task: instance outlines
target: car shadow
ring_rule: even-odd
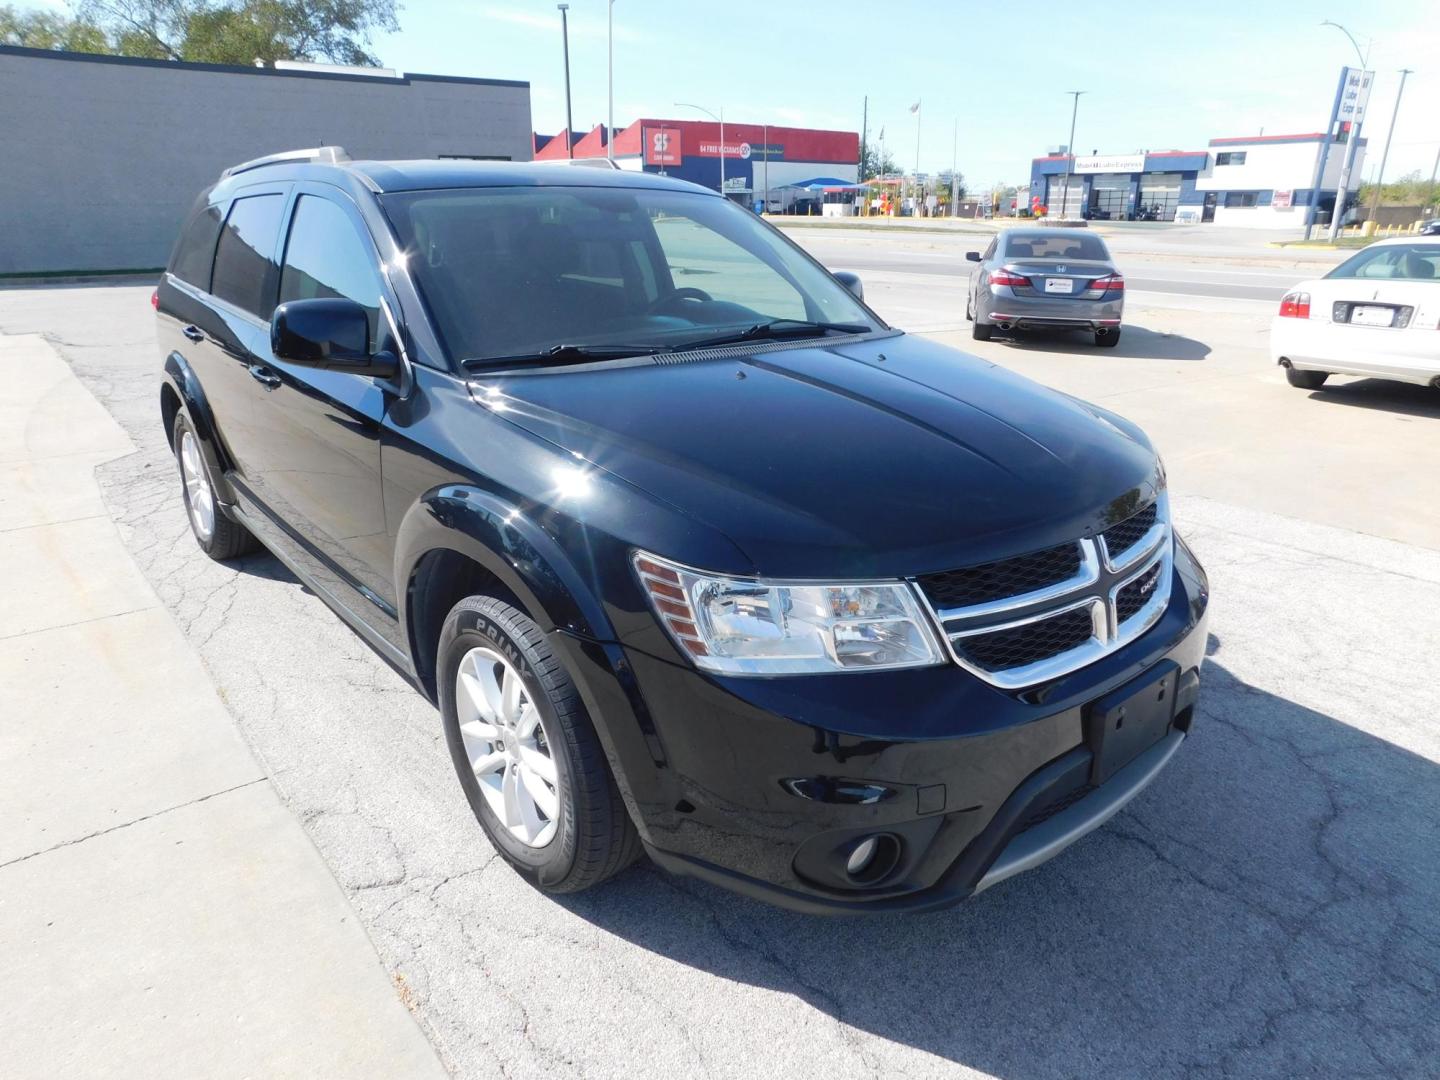
[[[1247,685],[1211,661],[1195,733],[1167,772],[1119,817],[1052,862],[941,914],[834,920],[791,914],[645,865],[601,890],[563,900],[576,914],[658,955],[728,979],[791,995],[875,1039],[852,1041],[876,1074],[909,1072],[918,1059],[889,1045],[896,1043],[1009,1080],[1094,1076],[1259,1075],[1411,1075],[1419,1062],[1440,1060],[1435,1004],[1440,983],[1440,772],[1434,763],[1318,712]]]
[[[1204,361],[1212,351],[1208,344],[1182,335],[1153,331],[1137,325],[1125,325],[1119,343],[1110,349],[1095,345],[1092,333],[1063,330],[994,330],[996,339],[1018,348],[1113,357],[1163,360]]]
[[[1312,399],[1321,402],[1389,412],[1431,419],[1440,419],[1440,392],[1433,388],[1373,378],[1364,378],[1338,383],[1334,382],[1337,376],[1333,376],[1322,388],[1309,394]]]

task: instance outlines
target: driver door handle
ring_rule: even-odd
[[[265,386],[267,390],[272,390],[281,386],[282,380],[280,376],[264,365],[254,364],[249,367],[249,372],[252,377]]]
[[[192,324],[183,327],[181,333],[188,339],[194,342],[203,342],[205,339],[205,333],[198,327]]]

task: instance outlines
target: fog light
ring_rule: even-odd
[[[860,876],[874,860],[878,845],[877,837],[871,837],[864,840],[854,848],[847,859],[846,868],[847,873],[853,877]]]

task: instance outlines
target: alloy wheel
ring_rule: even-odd
[[[456,677],[455,698],[460,732],[467,758],[480,790],[494,816],[518,841],[533,848],[545,847],[555,836],[562,794],[558,773],[542,718],[517,670],[508,660],[490,648],[480,647],[469,650],[460,661]]]
[[[215,499],[197,440],[188,429],[181,434],[180,463],[191,521],[196,533],[203,542],[208,542],[214,532],[215,520]]]

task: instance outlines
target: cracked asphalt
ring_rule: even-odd
[[[1195,736],[1159,780],[1110,824],[1056,860],[950,911],[927,917],[822,920],[782,912],[640,865],[603,890],[555,902],[535,893],[494,857],[456,785],[436,714],[272,558],[255,555],[230,568],[209,562],[191,542],[157,412],[157,370],[147,286],[0,290],[0,332],[44,332],[141,449],[98,473],[106,502],[135,560],[201,656],[241,731],[343,886],[397,987],[458,1077],[1010,1077],[1413,1077],[1440,1074],[1440,745],[1432,662],[1440,643],[1440,552],[1175,492],[1176,518],[1209,570],[1214,588],[1211,649]],[[1433,475],[1416,474],[1415,498],[1434,498]]]

